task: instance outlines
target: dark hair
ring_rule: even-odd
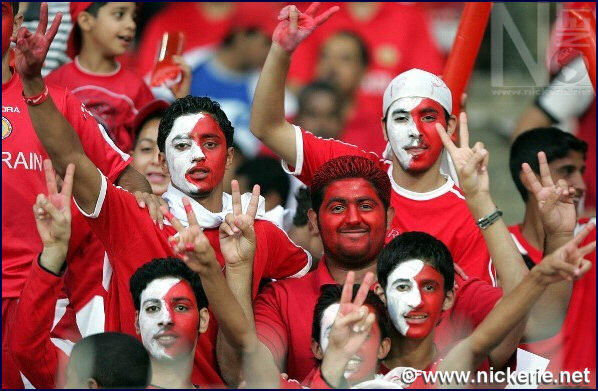
[[[150,115],[146,118],[143,121],[136,130],[135,135],[134,143],[133,145],[133,149],[135,149],[136,148],[139,141],[139,137],[142,129],[145,124],[150,121],[156,119],[160,120],[162,118],[163,112],[157,112]]]
[[[166,111],[163,115],[160,122],[157,142],[160,151],[165,153],[165,142],[171,130],[175,120],[181,116],[189,114],[196,114],[202,112],[210,114],[219,126],[225,137],[227,147],[231,147],[233,143],[233,137],[234,129],[219,103],[207,97],[197,97],[189,95],[175,100]]]
[[[310,188],[311,195],[312,207],[317,214],[322,204],[325,191],[328,185],[337,180],[349,178],[362,178],[370,182],[377,194],[386,209],[388,209],[390,202],[391,186],[388,174],[381,169],[373,161],[361,156],[348,155],[335,158],[328,161],[318,168],[314,174]]]
[[[90,14],[95,17],[99,16],[98,15],[99,9],[109,3],[107,2],[94,2],[87,8],[86,8],[84,12],[86,12]],[[76,21],[73,22],[76,24]]]
[[[19,9],[19,2],[9,2],[11,5],[13,16],[14,17],[18,13]]]
[[[130,279],[130,290],[135,308],[138,312],[140,308],[140,300],[143,290],[154,280],[165,277],[177,277],[187,281],[191,286],[197,301],[198,309],[204,308],[208,308],[208,300],[203,289],[199,276],[186,265],[183,261],[178,258],[156,258],[145,264],[137,269]]]
[[[258,34],[267,35],[261,31],[259,27],[244,27],[232,26],[221,42],[221,47],[230,47],[232,44],[236,35],[240,33],[247,34],[245,35],[252,36]]]
[[[249,186],[252,187],[256,184],[260,185],[261,194],[266,195],[273,192],[279,194],[282,200],[281,203],[283,207],[286,206],[286,202],[290,192],[290,180],[288,176],[282,168],[279,161],[271,157],[263,156],[244,161],[242,165],[236,169],[236,175],[247,177]]]
[[[452,257],[450,252],[444,243],[430,235],[426,233],[414,231],[404,233],[397,236],[386,245],[378,256],[377,269],[378,282],[386,290],[388,275],[403,262],[414,259],[419,259],[437,270],[444,277],[444,291],[445,293],[451,290],[454,284],[454,266]]]
[[[528,199],[528,193],[520,179],[521,167],[523,163],[528,163],[533,171],[539,175],[539,162],[537,156],[538,152],[544,151],[548,163],[566,157],[570,151],[576,151],[581,153],[585,156],[588,147],[587,143],[579,139],[574,136],[555,127],[547,127],[545,128],[536,128],[525,132],[518,136],[513,143],[510,150],[509,166],[512,178],[525,203]]]
[[[94,334],[84,338],[75,344],[72,350],[69,363],[79,381],[84,381],[89,378],[94,379],[101,388],[147,388],[151,377],[151,367],[149,354],[139,340],[131,335],[113,332],[103,332],[105,333]]]
[[[342,286],[335,284],[325,284],[320,289],[320,295],[314,309],[312,328],[312,338],[320,344],[321,324],[323,314],[330,305],[340,302],[342,291]],[[390,321],[386,306],[376,294],[370,290],[367,295],[364,304],[370,306],[374,311],[376,316],[376,320],[380,329],[381,335],[381,340],[390,336]],[[353,286],[352,300],[354,299],[360,286],[358,283]]]
[[[298,112],[297,117],[301,116],[306,105],[308,100],[314,95],[318,93],[324,93],[332,95],[334,101],[336,105],[336,109],[335,111],[340,118],[341,114],[341,97],[339,93],[335,87],[330,83],[326,81],[321,80],[312,82],[304,87],[301,91],[298,97]]]
[[[357,32],[350,30],[340,30],[332,35],[329,39],[336,37],[345,37],[349,38],[353,40],[357,43],[359,52],[359,58],[362,65],[365,69],[369,65],[370,59],[369,51],[367,46],[364,40]]]
[[[305,187],[301,187],[296,191],[295,197],[297,204],[295,212],[293,219],[293,225],[297,227],[301,227],[307,225],[308,221],[307,213],[311,206],[311,198],[310,194],[309,189]]]
[[[73,20],[72,22],[74,46],[80,49],[83,41],[82,38],[82,33],[77,20]],[[88,7],[83,11],[95,17],[99,16],[98,15],[99,9],[109,2],[94,2]]]

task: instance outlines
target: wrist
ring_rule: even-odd
[[[66,260],[66,256],[68,251],[68,245],[59,244],[59,245],[48,246],[44,246],[42,252],[40,256],[40,265],[44,268],[57,275],[60,275],[63,266]]]
[[[481,218],[493,212],[496,208],[496,207],[491,197],[489,192],[478,192],[473,195],[466,195],[466,202],[473,216],[476,220]]]
[[[41,75],[37,76],[25,78],[22,78],[23,88],[23,95],[27,97],[38,95],[43,92],[46,86]]]
[[[288,51],[281,46],[277,41],[273,41],[271,46],[271,50],[278,58],[290,60],[291,54],[292,56],[293,51]]]

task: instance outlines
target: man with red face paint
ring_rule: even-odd
[[[2,83],[3,126],[2,139],[2,209],[6,212],[2,214],[3,239],[2,245],[3,347],[3,386],[10,388],[23,386],[21,376],[12,369],[6,338],[13,319],[17,301],[31,267],[43,247],[35,228],[35,222],[30,209],[37,194],[45,191],[45,182],[41,162],[47,157],[47,153],[34,132],[32,121],[28,113],[28,105],[23,98],[24,81],[17,71],[22,62],[19,52],[15,49],[15,69],[9,65],[10,50],[9,45],[11,39],[16,39],[23,17],[18,11],[18,2],[2,2]],[[58,110],[72,125],[83,142],[83,147],[85,151],[111,182],[115,182],[131,191],[151,191],[147,181],[133,169],[128,167],[130,160],[129,156],[117,149],[93,117],[75,97],[63,89],[50,85],[43,96],[51,96]],[[85,240],[86,227],[80,226],[82,217],[73,205],[73,218],[79,221],[70,250],[69,261],[75,258],[71,255],[82,248],[77,243]],[[70,296],[77,310],[86,304],[93,295],[90,290],[82,290]],[[101,289],[101,277],[102,257],[99,265],[100,281],[91,276],[80,273],[78,281],[83,285],[87,282]],[[74,325],[76,316],[68,310],[58,327],[66,323]],[[67,284],[72,281],[72,263],[68,263],[70,270],[66,278]],[[52,37],[59,22],[59,17],[52,28],[48,38]],[[42,45],[49,44],[51,39],[37,41]]]
[[[441,167],[443,146],[434,126],[440,124],[451,132],[455,129],[456,119],[450,115],[452,108],[451,92],[442,80],[433,74],[417,69],[408,70],[394,78],[384,92],[382,112],[382,130],[388,143],[382,159],[374,153],[362,151],[358,147],[330,139],[323,139],[287,122],[284,116],[283,92],[292,54],[299,44],[339,8],[333,7],[316,17],[319,2],[312,4],[303,14],[293,5],[285,7],[279,15],[279,24],[273,35],[273,43],[260,77],[252,105],[251,131],[284,160],[285,167],[307,185],[311,184],[314,173],[323,163],[335,157],[346,155],[360,155],[372,160],[388,173],[392,186],[391,203],[396,211],[388,233],[387,241],[398,234],[409,231],[424,231],[440,239],[448,246],[456,262],[468,275],[492,282],[492,277],[489,271],[489,254],[480,231],[464,201],[462,193],[448,174],[451,167]]]
[[[74,163],[77,167],[73,192],[77,204],[95,233],[106,247],[109,261],[113,270],[107,301],[106,329],[112,331],[124,331],[134,335],[134,308],[131,298],[126,294],[129,278],[137,268],[152,258],[176,255],[168,238],[178,231],[171,225],[155,224],[145,210],[140,209],[134,197],[129,193],[110,184],[87,157],[70,125],[55,107],[51,97],[45,97],[36,105],[28,107],[36,131],[59,173],[63,173],[68,163]],[[224,254],[236,250],[234,243],[219,235],[218,228],[223,222],[232,219],[233,204],[232,197],[222,192],[222,180],[225,170],[231,166],[233,156],[232,139],[233,129],[219,105],[208,98],[197,98],[189,96],[176,101],[169,107],[161,120],[158,138],[161,162],[170,171],[171,183],[164,196],[170,209],[165,211],[169,222],[176,216],[183,226],[188,224],[187,211],[192,210],[215,250],[219,263],[224,266]],[[301,276],[309,270],[310,260],[305,252],[294,245],[282,231],[273,224],[263,220],[263,199],[260,200],[255,226],[257,245],[254,267],[252,293],[256,294],[261,278],[281,279],[292,276]],[[23,80],[23,92],[25,96],[43,95],[45,85],[39,73],[50,40],[42,29],[35,34],[20,33],[17,43],[17,69]],[[198,340],[193,371],[193,383],[207,385],[222,383],[215,360],[216,325],[214,321],[208,328],[206,337]],[[241,197],[242,204],[247,205],[249,195]],[[232,235],[239,232],[237,227]]]

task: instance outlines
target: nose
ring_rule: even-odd
[[[412,289],[410,293],[407,295],[406,300],[406,304],[413,310],[421,307],[422,304],[421,297],[420,293],[418,289]]]
[[[359,224],[361,220],[357,206],[352,204],[348,206],[347,211],[346,218],[346,222],[350,224]]]
[[[587,188],[584,180],[581,171],[576,171],[574,175],[571,177],[569,181],[568,181],[570,186],[574,187],[578,193],[582,193],[582,194],[586,192]]]
[[[169,310],[164,309],[162,315],[161,319],[159,320],[158,324],[160,327],[171,326],[174,324]]]

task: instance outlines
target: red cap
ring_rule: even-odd
[[[238,2],[231,23],[232,28],[258,28],[268,36],[271,37],[278,23],[277,18],[277,14],[279,10],[278,3],[264,2]]]
[[[147,119],[155,114],[161,115],[167,110],[170,105],[168,102],[160,99],[155,99],[147,104],[139,110],[137,114],[129,124],[129,128],[132,134],[136,136],[140,130],[141,127]]]
[[[77,19],[80,13],[84,11],[91,6],[94,2],[70,2],[70,11],[72,26],[67,42],[66,54],[72,59],[79,53],[81,43],[80,40],[81,39],[80,34],[75,34],[75,29],[78,29]]]

